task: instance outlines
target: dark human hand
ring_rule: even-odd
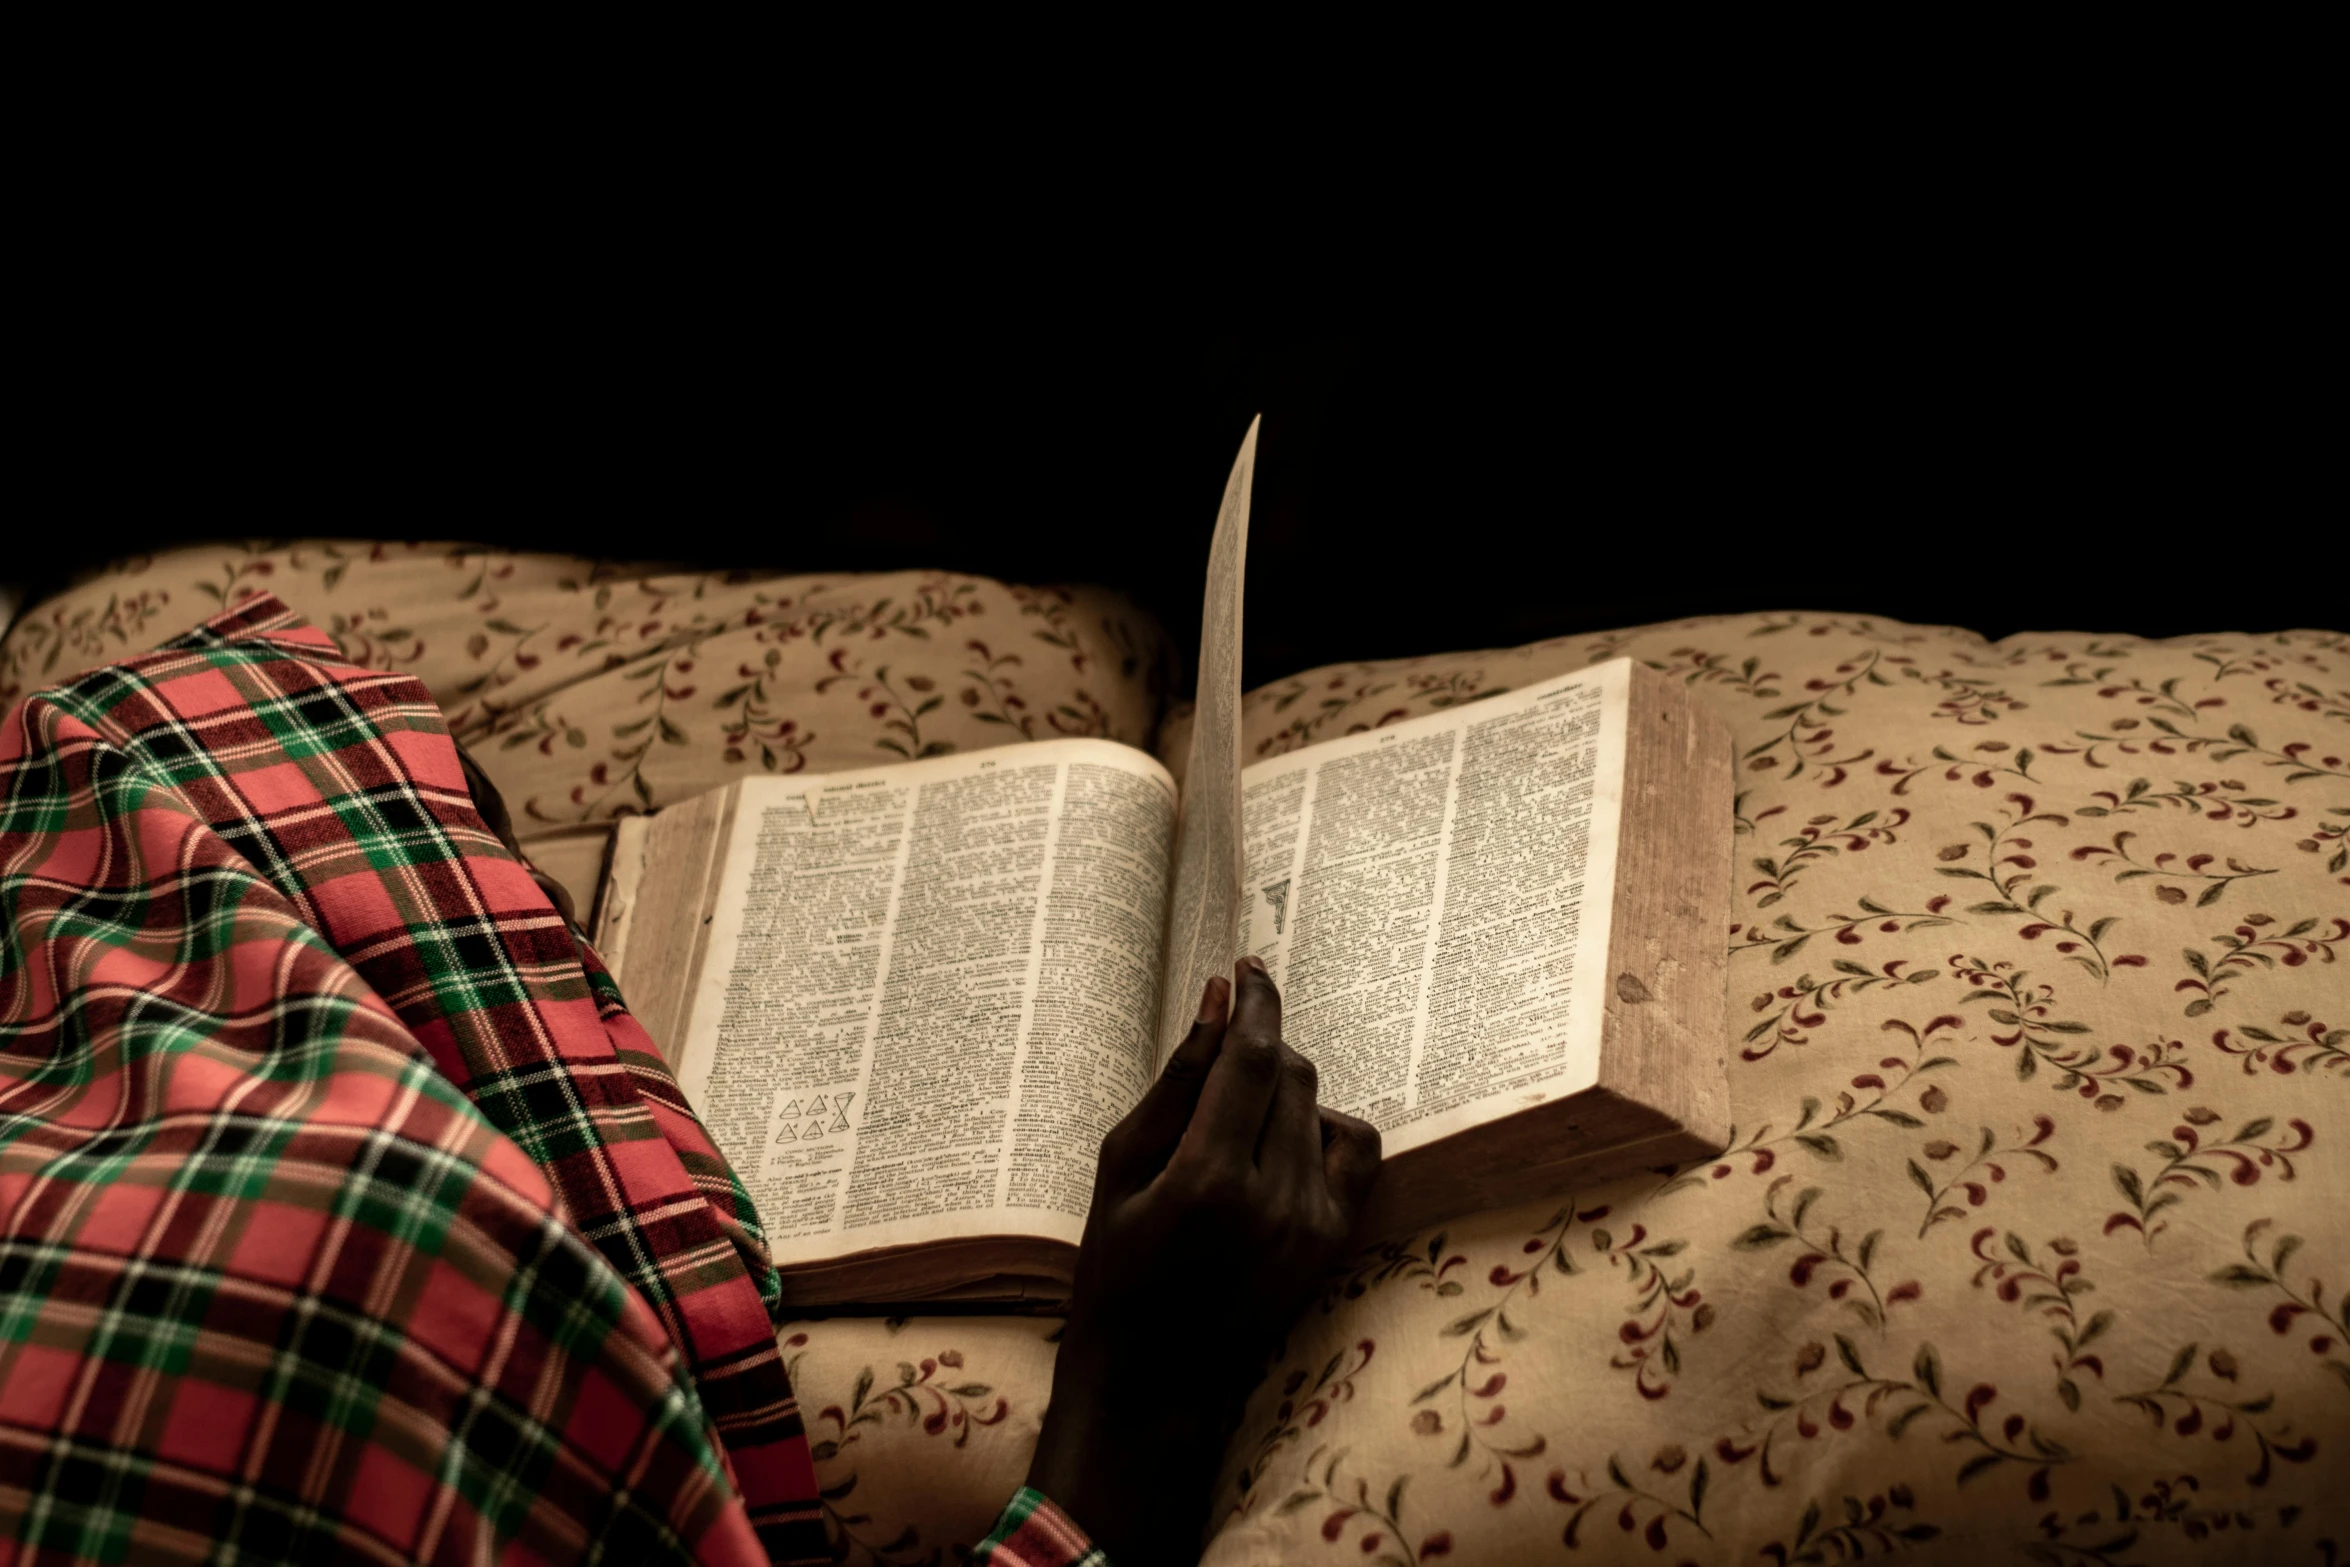
[[[1194,1026],[1146,1097],[1104,1140],[1053,1389],[1028,1481],[1072,1516],[1121,1567],[1194,1561],[1217,1467],[1248,1389],[1341,1250],[1380,1165],[1379,1136],[1367,1123],[1318,1107],[1316,1068],[1281,1039],[1279,993],[1260,961],[1248,957],[1237,966],[1235,987],[1211,980]]]

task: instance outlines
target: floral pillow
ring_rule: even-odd
[[[1364,1255],[1295,1333],[1230,1458],[1209,1563],[1602,1561],[2339,1561],[2350,1547],[2350,1321],[2350,637],[2322,631],[2173,640],[2030,634],[1991,644],[1963,631],[1785,613],[1684,622],[1503,651],[1321,669],[1249,693],[1246,748],[1258,757],[1424,713],[1626,653],[1679,676],[1730,719],[1738,741],[1737,900],[1724,929],[1733,980],[1733,1141],[1724,1155],[1474,1216]]]
[[[450,545],[314,542],[196,547],[118,565],[23,613],[0,644],[0,709],[37,688],[178,634],[244,594],[266,588],[331,635],[356,662],[417,673],[514,810],[518,835],[532,856],[589,908],[612,819],[655,809],[750,773],[841,770],[1067,734],[1150,744],[1172,655],[1157,625],[1118,595],[1093,587],[1025,587],[943,572],[808,577],[696,572]]]

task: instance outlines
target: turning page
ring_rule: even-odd
[[[1253,419],[1230,473],[1212,542],[1204,600],[1197,700],[1181,804],[1157,1042],[1158,1059],[1163,1062],[1190,1030],[1205,983],[1214,976],[1229,975],[1239,952],[1239,912],[1242,871],[1240,775],[1240,689],[1243,581],[1251,489],[1259,422]]]
[[[1244,776],[1246,949],[1261,957],[1282,988],[1287,1041],[1318,1064],[1323,1102],[1378,1125],[1391,1156],[1474,1124],[1589,1087],[1598,1079],[1605,966],[1622,794],[1629,664],[1621,660],[1417,720],[1323,744],[1249,767]]]
[[[950,1237],[1019,1233],[1075,1243],[1082,1232],[1101,1137],[1137,1100],[1154,1073],[1154,1006],[1174,812],[1172,779],[1144,753],[1106,742],[1070,739],[849,774],[745,781],[676,1075],[751,1195],[780,1265]]]

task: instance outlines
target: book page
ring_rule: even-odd
[[[750,1193],[780,1265],[959,1235],[1033,1234],[1074,1243],[1081,1233],[1102,1135],[1137,1101],[1154,1074],[1154,1007],[1175,803],[1171,777],[1147,754],[1104,741],[1072,740],[1029,744],[851,774],[744,782],[678,1073],[682,1087]]]
[[[1240,953],[1238,918],[1241,880],[1240,727],[1241,625],[1246,543],[1258,423],[1253,419],[1229,475],[1213,539],[1205,588],[1197,700],[1181,804],[1157,1042],[1161,1062],[1190,1030],[1207,979],[1229,974]]]
[[[1392,1155],[1501,1114],[1587,1087],[1597,1080],[1604,971],[1622,785],[1629,664],[1619,660],[1511,693],[1257,764],[1244,772],[1244,921],[1248,944],[1282,985],[1286,1040],[1318,1063],[1322,1102],[1377,1124]]]

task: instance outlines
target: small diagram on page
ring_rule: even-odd
[[[770,1141],[772,1145],[817,1141],[854,1129],[848,1111],[859,1094],[853,1088],[794,1095],[773,1113],[782,1124]]]

